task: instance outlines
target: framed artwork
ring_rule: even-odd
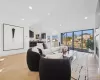
[[[46,39],[46,33],[42,33],[41,35],[41,39]]]
[[[3,24],[3,51],[8,51],[13,50],[24,49],[24,27],[21,27],[13,25],[7,24]]]
[[[30,38],[34,38],[34,32],[30,30],[29,31],[29,36]]]
[[[39,34],[36,34],[36,39],[39,39]]]

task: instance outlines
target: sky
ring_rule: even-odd
[[[74,34],[78,36],[82,35],[82,31],[77,31],[79,32],[74,32]]]
[[[86,30],[88,31],[83,31],[83,33],[88,33],[92,35],[93,34],[93,30]]]
[[[51,39],[58,39],[58,36],[56,35],[51,37],[53,38]]]
[[[69,37],[72,37],[72,31],[71,33],[67,33],[68,38]]]

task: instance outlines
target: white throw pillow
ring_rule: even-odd
[[[37,46],[35,47],[33,47],[32,50],[34,52],[40,53],[39,52],[37,48]]]
[[[62,53],[58,53],[56,54],[48,55],[47,54],[45,58],[52,59],[62,59],[63,57],[62,58]]]
[[[37,47],[41,49],[41,50],[45,49],[43,47],[43,43],[37,43]]]
[[[43,50],[43,54],[47,55],[48,54],[53,54],[51,50],[52,49],[43,49],[42,52]]]
[[[51,50],[53,52],[60,50],[60,47],[52,47]]]

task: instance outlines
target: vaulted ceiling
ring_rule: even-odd
[[[24,26],[39,27],[37,28],[41,27],[41,29],[46,28],[52,27],[51,30],[54,28],[57,28],[63,26],[63,30],[64,28],[64,27],[76,25],[78,22],[81,23],[80,21],[83,21],[84,19],[84,17],[88,17],[90,21],[92,18],[93,20],[93,16],[95,13],[97,5],[97,1],[99,0],[0,0],[0,22],[2,23],[4,23],[2,22],[11,24],[15,25]],[[29,6],[33,7],[32,8],[32,10],[29,9]],[[81,26],[83,25],[78,25]],[[90,24],[89,26],[91,26]]]

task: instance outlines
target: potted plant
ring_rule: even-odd
[[[94,44],[93,40],[88,39],[86,43],[86,46],[89,52],[93,52],[94,50]]]

